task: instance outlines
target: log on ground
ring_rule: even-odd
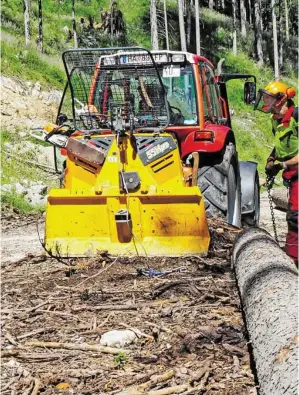
[[[271,195],[276,208],[285,211],[287,211],[288,205],[288,192],[287,188],[276,188],[272,190]]]
[[[272,238],[266,231],[252,227],[242,232],[234,243],[232,258],[243,307],[248,332],[252,346],[253,354],[260,391],[260,395],[291,395],[296,394],[299,382],[297,371],[298,359],[298,271],[289,257],[283,252]]]

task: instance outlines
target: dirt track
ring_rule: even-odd
[[[43,252],[38,233],[39,232],[41,240],[43,239],[44,229],[44,222],[42,216],[37,222],[37,217],[29,217],[27,220],[14,212],[5,212],[2,216],[2,242],[1,246],[2,258],[2,263],[15,261],[24,257],[28,254],[41,253]],[[260,226],[265,229],[273,235],[273,229],[271,216],[268,199],[267,192],[261,194],[261,217]],[[286,213],[275,209],[275,216],[280,245],[284,245],[286,230]]]
[[[250,365],[250,356],[234,277],[231,271],[230,250],[235,233],[218,224],[213,225],[212,255],[208,258],[147,259],[141,258],[115,260],[108,256],[100,256],[90,260],[78,259],[62,263],[45,256],[38,237],[36,222],[42,238],[43,232],[43,218],[33,217],[24,218],[13,212],[4,214],[2,222],[2,326],[3,334],[1,346],[7,356],[2,361],[2,394],[16,394],[33,393],[34,387],[46,394],[59,393],[59,385],[65,386],[64,394],[108,394],[120,393],[123,388],[131,390],[122,393],[131,394],[138,384],[147,383],[147,392],[180,386],[182,393],[245,395],[256,393],[254,378]],[[64,343],[98,345],[101,334],[113,329],[123,329],[127,327],[142,332],[135,343],[125,348],[131,350],[129,356],[106,354],[94,351],[68,350],[62,345],[58,349],[47,347],[37,348],[26,343],[31,341]],[[137,269],[149,268],[160,270],[182,268],[178,271],[159,277],[137,276]],[[261,225],[271,230],[271,216],[266,210],[268,202],[263,195]],[[278,212],[276,216],[281,241],[285,224],[285,213]],[[149,379],[154,375],[166,375],[165,381],[159,384]]]

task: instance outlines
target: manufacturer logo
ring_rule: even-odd
[[[170,145],[168,141],[166,141],[153,147],[149,149],[145,152],[148,159],[150,160],[163,153],[170,148]]]

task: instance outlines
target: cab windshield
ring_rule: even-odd
[[[170,123],[176,125],[194,125],[198,123],[197,110],[197,105],[195,91],[195,83],[191,65],[185,67],[173,66],[170,72],[167,72],[168,68],[164,66],[160,71],[163,82],[167,92],[167,98],[170,108]]]

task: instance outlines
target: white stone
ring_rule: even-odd
[[[127,329],[128,330],[114,330],[107,332],[102,335],[100,340],[100,344],[106,346],[121,348],[129,344],[133,343],[136,339],[137,338],[136,334],[132,331]]]

